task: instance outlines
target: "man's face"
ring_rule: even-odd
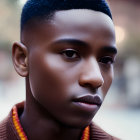
[[[29,82],[33,99],[43,106],[44,110],[55,119],[61,123],[71,126],[83,127],[89,124],[101,105],[104,98],[112,82],[113,76],[113,62],[115,58],[116,52],[115,45],[115,38],[114,27],[112,22],[110,18],[106,15],[102,13],[89,10],[68,10],[66,11],[62,11],[56,12],[52,21],[50,22],[43,22],[36,28],[31,29],[26,35],[25,44],[29,46]]]

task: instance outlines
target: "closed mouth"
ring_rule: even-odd
[[[74,102],[83,103],[91,105],[94,105],[101,106],[102,102],[101,98],[97,95],[85,95],[80,97],[79,97],[72,100]]]

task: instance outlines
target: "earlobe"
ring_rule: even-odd
[[[16,71],[20,76],[25,77],[28,75],[28,53],[27,48],[24,44],[16,42],[13,44],[12,51],[12,58],[14,66]]]

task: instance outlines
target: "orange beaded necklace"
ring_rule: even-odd
[[[22,125],[21,127],[20,121],[18,117],[17,109],[15,105],[12,110],[12,117],[15,128],[20,138],[20,140],[28,140],[27,136],[26,135],[23,130]],[[88,126],[84,129],[81,140],[89,140],[90,138],[90,127]]]

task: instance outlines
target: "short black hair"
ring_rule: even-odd
[[[21,31],[22,31],[26,23],[30,20],[39,17],[37,18],[42,18],[44,17],[49,19],[54,13],[54,12],[63,10],[78,9],[88,9],[102,12],[109,16],[112,20],[112,17],[110,9],[106,1],[107,0],[27,0],[27,1],[24,6],[22,10],[21,19]]]

